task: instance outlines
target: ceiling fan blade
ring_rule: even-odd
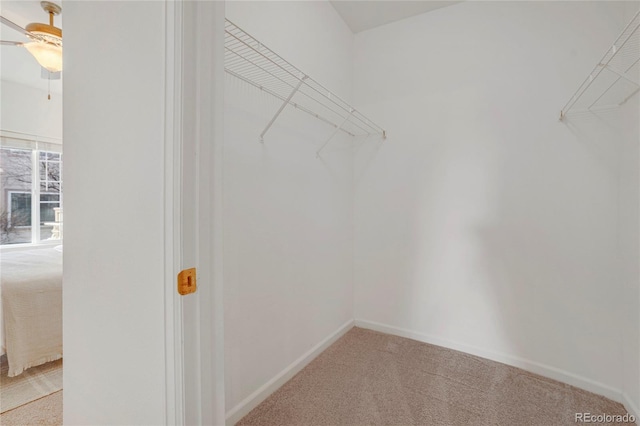
[[[0,45],[9,45],[20,46],[24,44],[22,42],[10,41],[4,41],[0,40]]]
[[[0,16],[0,22],[23,34],[28,36],[29,34],[26,30],[13,22],[2,16]]]

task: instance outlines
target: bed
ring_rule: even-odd
[[[62,252],[52,248],[39,248],[37,249],[7,251],[0,253],[0,292],[1,306],[0,321],[2,352],[6,353],[9,366],[8,377],[16,376],[31,367],[62,358]]]

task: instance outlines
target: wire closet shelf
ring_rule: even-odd
[[[270,128],[287,105],[294,107],[332,126],[334,131],[318,152],[340,131],[352,136],[365,136],[376,135],[386,139],[386,131],[366,117],[341,98],[301,71],[230,21],[226,19],[225,26],[225,72],[279,99],[282,104],[260,135],[261,142]]]
[[[640,23],[640,11],[638,11],[587,77],[562,109],[560,115],[561,121],[570,113],[594,111],[621,106],[637,93],[640,89]]]

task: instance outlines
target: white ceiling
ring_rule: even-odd
[[[374,1],[330,0],[333,6],[354,33],[359,32],[457,3],[461,1],[436,1],[426,0],[410,1],[398,0]],[[32,56],[23,47],[7,46],[2,45],[0,49],[0,78],[4,80],[13,81],[43,90],[48,90],[48,80],[42,77],[41,68]],[[0,5],[0,14],[17,24],[23,27],[32,22],[48,22],[48,17],[41,8],[39,1],[27,0],[1,0]],[[0,40],[17,41],[28,41],[25,36],[3,25],[0,25]],[[50,89],[54,93],[62,93],[62,81],[52,79]],[[55,25],[62,28],[62,21],[63,14],[55,17]]]
[[[33,57],[24,47],[0,45],[0,79],[15,82],[48,91],[48,80],[42,77],[41,67]],[[0,14],[8,19],[24,28],[28,23],[37,22],[48,23],[48,16],[42,9],[39,1],[11,1],[1,0],[0,5]],[[0,40],[25,42],[29,40],[24,35],[0,23]],[[51,80],[51,93],[62,93],[62,80]],[[54,22],[55,26],[62,28],[62,14],[55,17]]]
[[[440,8],[452,5],[461,1],[433,1],[429,0],[415,1],[378,1],[330,0],[333,6],[347,24],[354,34],[356,33],[427,12]]]

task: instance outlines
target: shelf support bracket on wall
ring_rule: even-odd
[[[296,86],[289,95],[284,101],[273,117],[267,125],[260,135],[260,141],[264,143],[264,136],[284,109],[290,102],[293,97],[299,89],[303,83],[307,76],[303,76],[300,80]]]
[[[339,126],[336,127],[334,131],[331,135],[320,148],[317,152],[315,157],[319,158],[320,154],[320,153],[326,146],[335,136],[341,129],[344,124],[348,121],[354,112],[356,110],[352,109],[351,109],[349,113]]]

